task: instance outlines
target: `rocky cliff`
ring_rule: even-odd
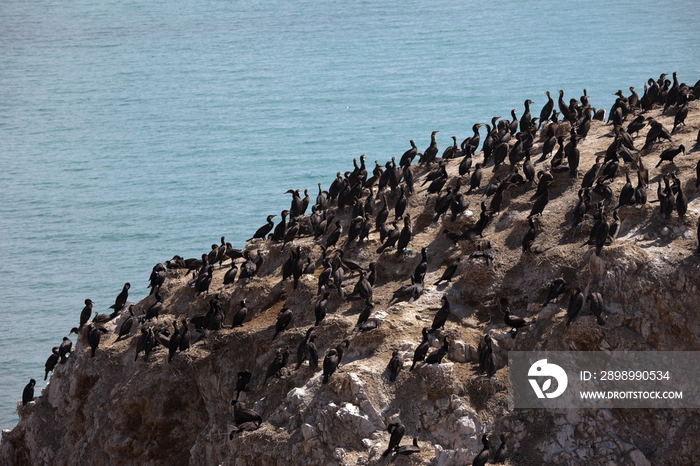
[[[253,278],[222,286],[232,256],[243,274],[245,260],[234,250],[215,267],[207,290],[199,293],[189,285],[193,274],[169,262],[166,279],[159,291],[164,305],[158,316],[133,326],[128,337],[115,341],[128,311],[107,322],[94,357],[88,343],[89,325],[82,328],[67,363],[56,365],[47,388],[25,407],[18,404],[19,425],[2,435],[0,463],[11,465],[60,465],[87,464],[182,465],[377,464],[390,461],[382,455],[389,443],[388,426],[396,421],[405,424],[404,446],[415,436],[421,452],[394,458],[396,464],[468,465],[482,449],[481,434],[489,434],[492,463],[503,432],[508,449],[506,464],[673,465],[696,464],[700,448],[698,410],[508,410],[507,357],[509,350],[700,350],[700,325],[696,317],[700,278],[697,231],[700,208],[696,171],[700,122],[699,86],[682,90],[690,97],[687,119],[666,139],[644,144],[656,121],[670,132],[683,105],[659,105],[643,112],[631,97],[620,101],[623,131],[617,135],[613,124],[593,119],[584,138],[585,118],[551,128],[564,144],[579,138],[580,165],[571,178],[569,156],[554,167],[558,145],[547,158],[541,156],[551,121],[538,130],[527,125],[523,134],[501,122],[504,162],[494,166],[498,148],[485,164],[480,187],[467,192],[475,167],[460,178],[461,155],[412,165],[415,193],[408,193],[406,212],[413,233],[405,250],[376,252],[382,241],[374,223],[386,197],[391,223],[400,191],[401,170],[377,178],[374,185],[360,168],[346,174],[345,180],[360,180],[360,196],[314,209],[334,218],[316,239],[308,226],[321,217],[298,216],[299,233],[289,243],[259,238],[247,242],[244,254],[251,258]],[[327,313],[315,330],[320,367],[314,372],[305,360],[297,370],[297,348],[315,321],[324,254],[332,268],[344,270],[340,297],[337,276],[328,283]],[[424,327],[430,328],[444,296],[451,307],[445,325],[429,334],[430,352],[438,350],[447,336],[450,348],[441,363],[410,366]],[[598,291],[605,300],[601,326],[587,305],[567,328],[567,303],[575,285],[586,295]],[[661,214],[656,189],[658,182],[663,194],[664,178],[681,189],[688,201],[685,216]],[[370,192],[377,201],[371,216],[372,230],[362,244],[346,236]],[[609,227],[619,218],[617,233],[599,245],[586,245],[601,201]],[[192,346],[168,359],[174,320],[189,318]],[[361,277],[353,263],[367,270],[370,263],[377,264],[371,298],[348,299]],[[548,185],[549,201],[533,223],[535,238],[522,249],[536,190]],[[428,265],[416,300],[394,295],[415,276],[424,247]],[[337,371],[322,384],[323,357],[347,338],[349,342]],[[283,270],[293,251],[317,266],[313,272],[282,280]],[[479,348],[485,334],[492,336],[495,375],[478,374]],[[648,201],[617,206],[628,174],[637,188],[638,172]],[[459,192],[469,205],[452,220],[450,210],[434,219],[442,201]],[[134,362],[141,327],[153,329],[157,344],[145,360],[142,352]],[[580,194],[582,180],[599,155],[602,167],[590,192]],[[533,322],[514,335],[504,323],[504,310]],[[551,281],[561,277],[567,284],[564,294],[543,307]],[[646,125],[631,137],[634,149],[624,148],[625,130],[638,114]],[[250,370],[252,379],[234,407],[238,372]],[[292,323],[273,340],[281,309],[292,309]],[[441,190],[426,178],[444,162],[447,177]],[[243,423],[234,413],[245,406],[260,415],[262,422]],[[579,196],[590,197],[589,208],[577,226],[573,227]],[[393,352],[404,359],[402,369],[392,383],[388,366]],[[686,151],[656,167],[663,150],[683,144]],[[538,174],[534,181],[526,180],[524,149],[530,146],[531,161]],[[135,316],[143,316],[155,301],[153,294],[132,307]],[[249,312],[242,326],[230,327],[243,299]],[[619,165],[612,178],[602,180],[604,164],[619,157]],[[336,244],[323,251],[338,220],[343,230]],[[282,368],[267,369],[284,349],[291,354]],[[371,299],[370,317],[359,331],[355,323]],[[453,262],[458,265],[453,279],[435,284]],[[474,165],[485,157],[482,149],[471,157]],[[480,237],[475,226],[486,223]]]

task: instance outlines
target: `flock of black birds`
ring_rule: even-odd
[[[472,134],[458,145],[456,136],[440,158],[434,130],[428,147],[420,154],[413,140],[397,165],[394,157],[383,166],[378,163],[368,172],[365,155],[353,160],[354,170],[338,174],[326,191],[318,183],[318,193],[312,205],[308,190],[290,190],[291,208],[283,210],[276,226],[272,214],[248,241],[253,247],[237,250],[223,238],[198,260],[178,257],[154,267],[149,280],[153,302],[140,316],[135,316],[134,305],[126,306],[130,284],[126,283],[108,314],[92,316],[94,303],[86,298],[79,325],[70,332],[84,333],[94,358],[107,323],[128,311],[118,331],[117,341],[129,337],[135,324],[140,324],[135,360],[143,350],[145,361],[158,344],[168,348],[168,363],[209,331],[222,330],[227,313],[219,293],[230,286],[245,286],[260,273],[265,260],[263,241],[281,244],[278,250],[290,252],[282,267],[282,281],[293,279],[293,291],[299,288],[303,275],[318,276],[317,300],[314,305],[315,322],[307,330],[296,351],[296,371],[307,359],[312,375],[318,368],[317,332],[321,331],[333,292],[342,300],[364,302],[354,332],[372,331],[382,323],[371,315],[375,307],[373,288],[377,282],[376,261],[363,266],[348,259],[346,252],[368,240],[371,234],[378,233],[377,261],[391,261],[382,254],[390,249],[396,258],[411,259],[415,224],[407,210],[410,198],[417,191],[413,181],[420,178],[430,199],[434,198],[432,220],[435,224],[449,212],[453,223],[470,208],[472,196],[481,194],[479,219],[457,231],[444,229],[442,233],[456,245],[462,241],[474,243],[469,259],[483,258],[490,267],[497,253],[483,232],[501,209],[505,191],[515,186],[536,187],[528,219],[529,229],[522,239],[522,253],[534,253],[535,240],[542,232],[541,221],[550,199],[550,186],[564,177],[574,184],[581,180],[577,203],[567,215],[574,230],[591,218],[593,222],[586,245],[594,246],[597,257],[614,241],[621,225],[619,213],[624,206],[646,204],[650,174],[642,159],[652,153],[659,141],[673,142],[673,134],[685,124],[689,102],[700,96],[700,80],[693,87],[678,82],[676,72],[670,81],[663,73],[658,80],[649,79],[640,98],[632,86],[627,97],[620,90],[607,118],[614,141],[581,178],[579,174],[579,141],[586,137],[594,120],[605,121],[605,111],[592,108],[587,93],[566,103],[560,90],[557,106],[550,95],[539,116],[532,118],[529,99],[524,102],[525,110],[519,120],[514,109],[511,120],[494,117],[489,124],[474,124]],[[196,296],[209,294],[207,313],[172,321],[173,329],[157,328],[152,322],[165,312],[161,290],[170,272],[184,269]],[[419,364],[440,364],[449,350],[451,337],[442,332],[452,310],[446,293],[430,327],[424,327],[409,372]],[[683,223],[689,202],[675,172],[660,175],[656,186],[661,215],[669,220],[674,209]],[[262,416],[239,401],[240,393],[247,390],[254,373],[247,370],[239,371],[233,408],[236,428],[230,434],[260,428]],[[594,290],[587,295],[576,285],[570,290],[566,326],[570,326],[586,302],[600,325],[605,325],[603,296]],[[403,300],[413,302],[422,296],[429,257],[427,247],[422,247],[419,261],[407,284],[396,290],[388,304]],[[322,361],[322,384],[326,384],[339,367],[352,338],[345,338],[338,344],[329,346]],[[479,345],[478,373],[491,378],[497,370],[490,335],[485,334]],[[409,455],[420,450],[416,438],[413,445],[398,446],[406,429],[401,422],[389,425],[391,440],[385,454]],[[284,375],[291,350],[279,345],[262,381]],[[66,336],[46,362],[45,379],[58,363],[65,364],[73,344]],[[295,312],[285,305],[279,312],[271,342],[293,325]],[[537,323],[511,314],[506,308],[503,321],[514,339],[521,328]],[[387,367],[387,379],[394,383],[404,366],[403,355],[395,348]],[[464,260],[458,256],[448,265],[434,286],[446,286],[459,272]],[[252,316],[243,298],[234,314],[231,328],[243,327]],[[645,112],[659,107],[676,117],[671,131]],[[569,289],[562,277],[550,283],[545,307]],[[685,152],[686,148],[682,144],[661,150],[656,168]],[[219,292],[210,291],[215,265],[229,261]],[[322,255],[315,259],[295,242],[296,238],[313,238]],[[626,183],[616,199],[610,185],[625,164]],[[472,462],[483,466],[489,458],[488,438],[483,434],[484,449]],[[636,148],[633,136],[648,126],[643,148]],[[23,405],[33,399],[34,378],[23,391]],[[541,158],[533,164],[534,145],[539,136],[543,140]],[[458,176],[450,177],[447,167],[451,159],[459,159]],[[345,295],[346,278],[359,275],[351,293]],[[507,456],[504,433],[496,462]],[[493,172],[492,183],[481,185],[489,167]],[[443,344],[428,355],[433,340],[441,340]],[[631,185],[630,171],[636,170],[637,186]],[[696,187],[700,185],[700,162],[698,166]],[[482,144],[480,128],[487,128]],[[475,160],[481,143],[481,160]],[[323,270],[316,275],[317,262]],[[550,169],[543,168],[549,158]]]

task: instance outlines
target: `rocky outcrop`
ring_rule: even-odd
[[[321,367],[326,351],[349,339],[340,366],[325,385],[305,361],[296,371],[296,349],[315,319],[314,311],[321,268],[322,243],[305,234],[292,242],[318,265],[314,275],[302,275],[295,290],[291,280],[281,281],[281,270],[291,248],[268,240],[250,240],[245,250],[263,255],[264,263],[250,282],[222,287],[227,266],[215,268],[209,292],[196,295],[184,270],[170,269],[162,290],[165,311],[147,326],[172,331],[172,321],[207,313],[214,295],[223,303],[224,329],[194,331],[193,347],[168,361],[168,347],[162,345],[133,361],[140,332],[134,325],[130,336],[116,343],[116,331],[126,315],[109,323],[93,359],[83,331],[66,364],[58,364],[41,396],[18,410],[21,420],[13,430],[2,432],[0,463],[11,465],[61,465],[84,464],[182,465],[379,464],[389,441],[388,424],[399,421],[406,425],[405,446],[415,436],[422,452],[395,460],[397,464],[467,465],[481,449],[481,433],[489,432],[494,453],[501,432],[508,432],[509,464],[605,465],[694,464],[700,449],[697,410],[509,410],[507,392],[508,350],[699,350],[700,332],[695,303],[700,302],[700,257],[696,251],[699,202],[695,171],[699,152],[690,149],[700,126],[700,104],[692,100],[686,124],[673,135],[673,144],[683,143],[689,149],[672,163],[653,168],[665,143],[639,152],[653,185],[664,174],[675,172],[690,203],[684,221],[661,217],[657,203],[621,207],[618,237],[597,256],[593,246],[582,247],[594,221],[588,217],[577,229],[570,226],[580,181],[556,170],[532,252],[522,252],[521,241],[527,230],[534,186],[526,182],[507,189],[500,210],[484,231],[494,262],[485,261],[483,240],[452,242],[443,231],[459,232],[477,223],[483,191],[468,193],[469,209],[452,222],[448,215],[435,222],[435,196],[422,183],[431,168],[413,165],[416,192],[407,199],[414,234],[406,252],[397,256],[392,248],[378,255],[379,232],[372,232],[365,244],[345,244],[345,233],[336,246],[345,250],[344,258],[364,266],[376,261],[378,278],[373,290],[373,328],[360,332],[354,327],[364,302],[346,300],[331,292],[327,315],[315,330]],[[543,307],[549,282],[560,276],[587,293],[599,291],[605,299],[605,325],[600,327],[586,305],[571,327],[565,327],[567,294]],[[445,294],[452,308],[445,327],[430,335],[432,352],[441,346],[444,335],[452,342],[442,364],[420,364],[408,371],[423,328],[430,326]],[[582,174],[612,142],[612,126],[594,120],[589,135],[579,142]],[[237,373],[249,369],[254,377],[239,399],[262,416],[262,425],[239,430],[234,421]],[[420,248],[427,247],[428,266],[422,296],[411,302],[393,299],[394,291],[408,282],[418,264]],[[491,378],[476,373],[479,342],[485,333],[492,335],[497,373]],[[534,322],[513,337],[502,321],[504,308]],[[277,317],[283,306],[293,310],[293,325],[272,341]],[[278,349],[289,350],[289,365],[263,382]],[[389,382],[387,366],[395,349],[405,362],[395,382]],[[482,186],[510,175],[510,166],[487,167]],[[620,163],[620,175],[609,184],[616,198],[624,182],[624,173],[636,173],[632,163]],[[463,258],[453,281],[433,285],[456,257]],[[249,312],[243,327],[229,327],[243,297]],[[549,170],[550,160],[539,160],[541,140],[535,143],[532,156],[536,170]],[[673,117],[655,109],[648,113],[670,129]],[[448,161],[449,187],[454,185],[460,159]],[[335,215],[347,231],[352,219],[348,207]],[[151,295],[133,307],[142,316],[154,299]],[[353,274],[345,280],[348,295],[359,277]],[[385,190],[391,207],[399,195]],[[646,129],[634,141],[641,148]]]

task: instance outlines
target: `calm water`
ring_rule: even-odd
[[[289,206],[288,188],[310,188],[314,198],[318,181],[327,187],[337,171],[352,168],[351,159],[365,153],[370,164],[401,155],[413,138],[422,151],[436,128],[440,150],[470,134],[471,125],[519,109],[526,98],[533,99],[535,115],[545,102],[544,90],[565,89],[565,98],[576,97],[587,87],[592,105],[610,108],[615,90],[633,85],[641,92],[645,79],[674,71],[691,85],[700,77],[700,11],[695,1],[503,1],[495,3],[406,0],[400,7],[372,1],[181,1],[36,1],[4,0],[0,5],[0,321],[0,428],[16,425],[15,403],[30,378],[38,379],[36,394],[43,386],[43,363],[78,319],[84,298],[91,298],[104,313],[127,280],[132,283],[130,299],[143,298],[152,264],[180,255],[197,257],[222,235],[240,248],[267,216]]]

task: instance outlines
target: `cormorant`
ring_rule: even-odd
[[[409,371],[413,370],[417,362],[423,361],[430,347],[429,336],[429,330],[426,326],[422,330],[422,340],[420,344],[416,348],[414,352],[413,361],[412,365]]]
[[[270,376],[278,376],[277,374],[286,366],[288,359],[289,353],[287,349],[279,349],[279,347],[276,351],[276,355],[275,357],[268,367],[265,378],[263,384],[264,386]]]
[[[420,448],[418,444],[418,440],[414,436],[412,445],[397,446],[394,451],[396,455],[405,455],[407,456],[416,453],[420,453]]]
[[[567,317],[568,317],[566,325],[568,327],[575,318],[581,309],[583,305],[584,301],[584,297],[582,291],[579,287],[574,287],[573,292],[570,298],[569,303],[567,310]]]
[[[169,355],[168,358],[168,362],[171,362],[175,354],[179,347],[180,338],[180,334],[179,330],[177,326],[177,322],[176,318],[173,322],[174,331],[170,338],[168,346]]]
[[[537,129],[539,130],[542,123],[546,121],[550,116],[554,107],[554,102],[550,95],[549,91],[545,91],[546,97],[547,95],[548,100],[543,107],[541,111]]]
[[[565,291],[567,283],[563,278],[558,278],[554,280],[550,283],[548,295],[545,302],[542,306],[543,308],[552,301],[556,299]]]
[[[252,373],[246,370],[244,371],[239,371],[237,375],[236,392],[236,399],[230,404],[234,405],[238,402],[239,398],[241,392],[247,391],[248,385],[252,377]]]
[[[45,376],[44,380],[46,380],[49,372],[52,372],[58,362],[60,357],[59,352],[59,347],[52,347],[52,354],[48,358],[45,364]]]
[[[87,322],[92,314],[93,308],[94,303],[89,299],[84,300],[85,306],[81,312],[80,316],[80,320],[79,329],[81,329]]]
[[[445,270],[439,280],[434,283],[434,285],[439,285],[443,281],[450,282],[456,272],[461,260],[461,256],[455,257],[455,259]]]
[[[59,347],[60,364],[64,364],[67,360],[67,356],[70,354],[72,346],[72,341],[67,337],[63,337],[63,340]]]
[[[439,348],[428,355],[425,360],[426,364],[441,364],[442,360],[449,350],[449,344],[448,337],[444,335],[443,341],[443,345]]]
[[[592,312],[596,317],[599,325],[605,325],[605,321],[601,314],[604,310],[604,304],[603,299],[601,294],[597,292],[591,292],[586,299]]]
[[[337,353],[336,349],[329,349],[324,358],[323,365],[323,372],[322,383],[327,385],[329,377],[335,372],[339,363],[338,353]]]
[[[316,304],[314,309],[315,315],[316,320],[314,326],[318,326],[325,317],[326,315],[326,309],[328,301],[328,297],[330,296],[330,292],[325,290],[323,297],[318,300]]]
[[[274,222],[271,220],[277,215],[268,215],[266,224],[262,226],[256,231],[251,239],[265,239],[272,230],[274,226]]]
[[[663,151],[660,155],[660,159],[656,166],[657,169],[661,165],[663,161],[669,161],[672,163],[674,163],[673,159],[682,152],[685,156],[685,146],[681,144],[682,145],[671,147]]]
[[[291,325],[293,314],[291,309],[284,307],[280,311],[280,313],[277,319],[275,326],[275,333],[271,341],[274,341],[278,334],[283,331],[287,329]]]
[[[391,359],[388,365],[389,374],[389,378],[390,382],[394,382],[397,378],[398,374],[403,367],[403,358],[398,350],[393,350]]]
[[[447,299],[447,295],[443,295],[441,298],[442,305],[440,309],[436,313],[433,320],[431,327],[434,331],[440,328],[444,328],[446,321],[450,314],[450,305]]]
[[[180,329],[180,334],[179,349],[180,352],[188,350],[190,348],[191,340],[191,336],[186,317],[181,320],[182,326]]]
[[[417,154],[417,148],[413,140],[410,140],[411,149],[407,150],[402,156],[400,160],[400,167],[405,167],[410,165]]]
[[[504,313],[504,322],[507,326],[516,331],[525,326],[530,324],[532,322],[528,322],[523,318],[518,316],[514,316],[510,315],[509,311],[507,309]]]
[[[485,466],[489,458],[490,451],[489,450],[489,443],[486,432],[482,436],[483,450],[473,459],[472,466]],[[560,95],[564,92],[560,91]]]
[[[438,147],[436,142],[435,135],[437,134],[438,130],[431,132],[431,141],[430,145],[424,152],[419,163],[420,165],[431,164],[436,158],[438,151]]]
[[[234,315],[232,323],[232,328],[235,327],[241,326],[245,320],[247,316],[248,310],[246,306],[246,298],[240,301],[240,307],[238,311]]]
[[[30,379],[29,383],[26,385],[23,391],[22,398],[22,402],[23,406],[26,406],[29,402],[33,400],[34,396],[34,387],[36,383],[35,379]]]
[[[125,304],[127,300],[128,296],[128,291],[130,287],[130,283],[126,282],[124,285],[122,290],[115,299],[115,303],[109,307],[114,310],[113,315],[114,317],[121,311]]]
[[[530,249],[533,244],[536,237],[537,231],[536,226],[532,217],[528,218],[529,229],[526,233],[522,241],[522,251],[525,252],[530,251]]]
[[[134,305],[130,305],[128,311],[129,309],[129,317],[123,321],[119,329],[118,336],[115,342],[119,341],[123,337],[129,334],[133,325],[134,319],[134,314],[133,309]]]
[[[311,335],[315,327],[310,327],[307,331],[305,337],[301,341],[298,346],[297,351],[297,362],[295,370],[298,370],[305,359],[306,360],[308,357],[308,342]]]
[[[394,449],[398,447],[404,435],[405,431],[405,426],[400,422],[399,422],[389,424],[387,430],[390,434],[390,438],[388,446],[386,450],[382,455],[384,457],[388,456]]]

